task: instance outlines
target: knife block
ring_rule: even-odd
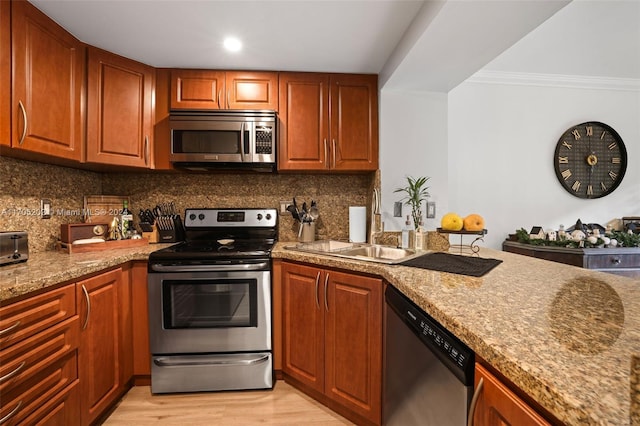
[[[170,229],[158,229],[159,238],[158,242],[163,243],[179,242],[184,240],[184,230],[183,225],[181,219],[179,215],[172,218]]]
[[[148,240],[149,243],[158,243],[160,240],[159,234],[156,225],[151,225],[152,231],[148,232],[142,232],[142,237]]]

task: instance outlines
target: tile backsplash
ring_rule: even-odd
[[[194,174],[157,172],[125,173],[99,173],[2,157],[0,161],[0,230],[25,230],[29,232],[29,248],[32,252],[53,250],[60,235],[60,224],[80,222],[85,195],[115,195],[130,196],[130,209],[135,214],[141,208],[150,208],[159,203],[173,201],[180,212],[189,207],[258,207],[279,208],[279,200],[291,201],[294,196],[301,206],[304,200],[309,205],[312,199],[317,201],[320,214],[316,230],[316,238],[348,239],[348,206],[353,205],[368,205],[375,178],[375,173],[364,174],[332,175],[295,174],[199,173]],[[279,240],[284,241],[296,241],[298,225],[287,212],[279,217]],[[40,202],[42,198],[51,199],[52,219],[40,219]]]

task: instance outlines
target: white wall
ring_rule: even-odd
[[[386,230],[401,230],[404,224],[404,219],[393,217],[393,203],[402,199],[402,194],[393,192],[396,188],[406,186],[406,176],[426,176],[430,178],[427,184],[431,196],[429,201],[435,201],[437,218],[425,220],[426,229],[435,229],[439,224],[442,211],[447,205],[449,196],[447,162],[447,95],[442,93],[422,93],[394,91],[383,89],[380,94],[380,140],[381,200],[382,219]],[[410,213],[410,207],[403,204],[403,217]]]
[[[448,140],[449,154],[448,175],[449,207],[461,215],[476,212],[484,216],[489,233],[485,238],[486,247],[500,248],[503,240],[517,229],[538,225],[556,230],[560,224],[573,225],[578,218],[587,223],[599,223],[604,225],[611,220],[625,216],[640,216],[640,92],[636,90],[609,90],[601,88],[572,88],[547,85],[476,83],[467,81],[450,92],[448,99]],[[629,165],[624,179],[618,189],[608,196],[593,200],[585,200],[572,196],[562,188],[556,178],[553,166],[553,157],[555,146],[561,134],[571,126],[586,121],[601,121],[613,127],[621,136],[627,148]]]
[[[499,249],[508,234],[537,225],[556,230],[561,223],[568,227],[578,220],[603,224],[624,216],[640,216],[640,91],[635,87],[628,90],[563,87],[557,83],[548,84],[548,75],[542,85],[518,84],[477,83],[470,79],[447,94],[435,93],[399,92],[383,89],[381,93],[380,136],[380,164],[382,184],[382,211],[386,230],[400,230],[404,224],[400,218],[393,218],[393,202],[402,198],[392,190],[404,185],[406,176],[429,176],[431,199],[437,203],[437,218],[426,222],[426,229],[433,230],[439,226],[442,215],[448,211],[454,211],[463,216],[477,212],[485,218],[488,233],[481,246]],[[558,183],[553,166],[553,153],[560,135],[571,126],[589,120],[605,122],[619,132],[627,148],[629,163],[623,183],[611,194],[601,199],[585,200],[570,195]],[[407,206],[403,206],[403,215],[409,211]]]

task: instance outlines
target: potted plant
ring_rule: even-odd
[[[429,187],[425,186],[430,177],[422,177],[414,178],[410,176],[407,176],[407,186],[401,188],[397,188],[393,193],[404,192],[405,196],[400,200],[405,202],[405,204],[411,206],[412,212],[412,216],[415,230],[418,231],[421,222],[422,214],[421,205],[430,195],[428,191]]]

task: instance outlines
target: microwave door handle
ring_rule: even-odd
[[[243,153],[242,154],[242,163],[249,163],[253,162],[253,152],[255,151],[254,146],[254,140],[253,123],[247,122],[241,122],[241,137]]]

